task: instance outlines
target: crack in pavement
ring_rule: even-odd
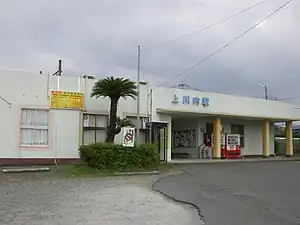
[[[203,216],[199,207],[195,204],[191,202],[187,201],[181,200],[162,191],[158,190],[155,186],[155,184],[165,178],[166,177],[161,177],[154,181],[152,185],[152,190],[166,197],[171,200],[181,204],[189,205],[196,209],[198,213],[200,220],[200,224],[204,224],[205,222],[204,216]]]

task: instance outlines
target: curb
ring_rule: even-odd
[[[277,158],[271,159],[273,158],[261,159],[242,159],[224,160],[190,160],[174,161],[176,160],[169,162],[172,164],[178,164],[176,165],[185,164],[208,164],[233,163],[242,163],[261,162],[276,162],[295,161],[300,161],[300,158],[298,157],[296,158]]]
[[[158,171],[145,171],[143,172],[118,172],[114,173],[114,175],[119,176],[124,176],[128,175],[126,176],[133,175],[156,175],[161,173]]]
[[[30,172],[41,172],[50,171],[50,168],[46,167],[42,168],[7,168],[1,169],[1,172],[4,173],[15,173]]]

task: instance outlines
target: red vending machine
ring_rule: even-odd
[[[241,156],[240,139],[240,135],[238,134],[226,134],[226,141],[225,158],[228,159],[239,159]]]

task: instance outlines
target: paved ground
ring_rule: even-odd
[[[96,179],[54,179],[48,176],[44,172],[40,174],[16,174],[8,175],[0,174],[0,224],[11,225],[74,225],[78,224],[83,225],[104,225],[108,224],[113,225],[121,225],[134,224],[139,225],[143,224],[160,225],[190,225],[199,224],[199,218],[198,214],[194,208],[176,203],[151,190],[152,180],[158,177],[143,176],[123,178],[121,177]]]
[[[300,162],[294,161],[288,162],[266,162],[207,164],[191,164],[183,166],[185,173],[169,177],[162,179],[155,183],[155,188],[179,200],[191,202],[198,206],[207,224],[216,225],[261,225],[285,225],[300,224]]]

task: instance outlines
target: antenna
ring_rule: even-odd
[[[58,65],[58,70],[52,75],[55,76],[61,76],[62,72],[62,60],[59,60]]]
[[[62,60],[59,60],[58,71],[58,76],[61,76],[62,70]]]
[[[203,90],[190,86],[182,82],[180,84],[176,86],[176,88],[183,89],[189,89],[198,91],[205,92]]]

